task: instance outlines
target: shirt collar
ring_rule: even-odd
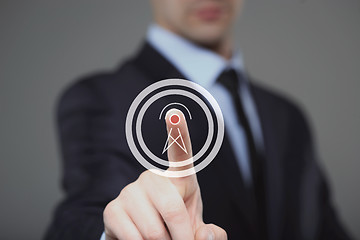
[[[187,78],[201,85],[206,88],[211,86],[224,69],[231,68],[239,72],[243,71],[244,68],[242,56],[240,52],[235,52],[230,60],[226,60],[221,56],[207,49],[201,47],[153,23],[148,29],[147,36],[147,41],[169,61]]]

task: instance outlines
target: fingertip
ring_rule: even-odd
[[[168,151],[168,158],[170,162],[177,162],[185,160],[189,160],[192,156],[192,150],[190,136],[185,116],[181,110],[173,108],[166,112],[165,118],[168,135],[166,146],[163,151]],[[192,165],[193,164],[192,160],[187,162],[188,163],[180,166]],[[184,170],[179,168],[176,170]]]
[[[176,108],[171,108],[173,109],[168,110],[165,116],[165,120],[168,126],[174,126],[178,125],[184,121],[185,121],[185,119],[184,115],[181,110],[180,110]]]

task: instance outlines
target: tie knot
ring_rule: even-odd
[[[237,72],[233,69],[232,68],[230,69],[226,69],[221,73],[217,79],[217,81],[229,90],[232,91],[237,91],[239,87],[239,81]]]

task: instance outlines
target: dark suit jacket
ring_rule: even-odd
[[[54,218],[46,234],[46,239],[99,239],[104,229],[102,218],[102,212],[107,203],[117,197],[122,188],[135,180],[144,169],[135,159],[129,150],[125,137],[125,122],[126,114],[132,101],[142,89],[159,80],[169,78],[183,78],[182,74],[146,42],[139,53],[115,71],[97,74],[85,78],[75,83],[66,90],[59,101],[57,116],[63,161],[63,187],[67,195],[54,212]],[[299,108],[287,99],[256,84],[251,81],[251,88],[259,115],[263,132],[265,151],[265,165],[261,171],[265,177],[266,224],[268,239],[348,239],[334,211],[325,179],[318,165],[308,124]],[[225,134],[224,142],[217,156],[211,164],[198,174],[204,207],[204,222],[217,224],[226,230],[230,239],[255,239],[251,232],[253,228],[243,215],[244,205],[241,176],[233,153]],[[161,147],[164,143],[164,138],[154,138],[153,142]],[[196,144],[197,133],[195,129],[191,131],[193,145]]]

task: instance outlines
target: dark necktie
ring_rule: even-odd
[[[217,81],[223,85],[229,92],[232,98],[237,114],[239,122],[243,128],[246,136],[249,157],[251,168],[253,188],[248,192],[250,201],[250,208],[253,207],[255,212],[255,217],[257,237],[260,239],[266,239],[266,221],[265,202],[265,198],[263,162],[263,156],[257,151],[253,135],[252,134],[249,122],[244,111],[239,94],[239,83],[241,79],[238,78],[244,76],[238,75],[236,71],[232,69],[227,69],[222,72],[218,78]]]

